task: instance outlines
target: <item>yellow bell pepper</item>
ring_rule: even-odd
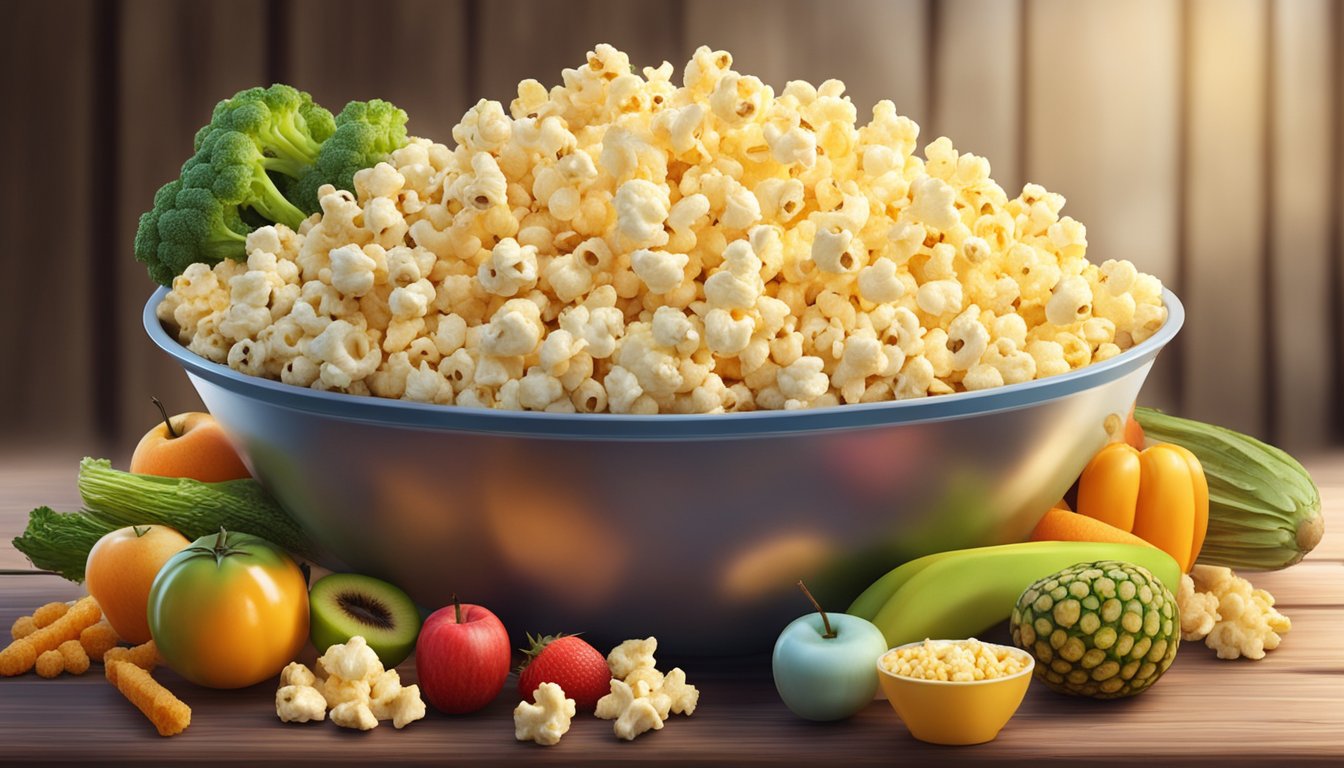
[[[1197,458],[1186,448],[1172,444],[1153,445],[1141,451],[1123,442],[1111,442],[1096,454],[1084,470],[1079,480],[1076,511],[1136,535],[1170,554],[1186,573],[1192,568],[1202,546],[1208,525],[1208,488],[1206,478]]]

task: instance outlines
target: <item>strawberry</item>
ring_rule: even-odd
[[[519,668],[519,691],[524,700],[531,702],[536,689],[543,682],[557,683],[569,698],[574,699],[577,710],[590,712],[595,709],[598,699],[610,692],[611,673],[605,658],[599,651],[576,635],[533,636],[528,633],[527,638],[532,647],[523,650],[525,661]]]

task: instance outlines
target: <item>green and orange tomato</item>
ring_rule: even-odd
[[[309,637],[309,610],[307,584],[299,567],[287,553],[262,538],[221,529],[219,533],[202,537],[170,558],[158,573],[150,590],[147,619],[160,654],[171,668],[193,683],[212,688],[241,688],[272,678],[297,656]]]

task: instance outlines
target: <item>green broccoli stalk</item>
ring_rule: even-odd
[[[192,263],[200,262],[214,264],[225,258],[242,259],[248,226],[239,218],[236,207],[225,207],[208,189],[186,188],[181,180],[175,180],[163,186],[155,195],[153,208],[141,216],[134,243],[135,258],[146,265],[152,279],[159,284],[168,285]]]
[[[295,179],[301,177],[316,160],[322,144],[334,132],[334,121],[329,111],[315,104],[308,94],[286,85],[277,84],[267,88],[249,88],[218,104],[213,112],[211,122],[196,133],[195,148],[198,153],[211,135],[221,134],[240,134],[252,140],[265,160],[267,170],[278,172]]]
[[[290,197],[300,209],[315,211],[319,209],[318,190],[323,184],[330,184],[339,189],[354,191],[353,177],[356,172],[386,160],[391,153],[407,144],[406,113],[389,102],[376,99],[367,102],[351,101],[334,120],[335,128],[330,138],[323,144],[315,165],[290,189]]]
[[[256,144],[242,132],[218,131],[207,136],[194,157],[183,166],[182,177],[184,187],[209,190],[225,207],[249,208],[268,221],[282,224],[295,230],[307,215],[287,200],[276,186],[267,169],[268,158],[264,157]]]

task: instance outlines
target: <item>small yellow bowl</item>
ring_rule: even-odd
[[[994,739],[1020,706],[1032,679],[1035,663],[1032,655],[1014,647],[984,643],[988,647],[1007,650],[1026,661],[1024,669],[1011,675],[987,680],[964,682],[934,681],[899,675],[886,670],[882,660],[894,652],[924,643],[920,641],[892,648],[876,661],[880,685],[891,706],[915,738],[925,742],[947,745],[968,745],[984,743]],[[934,644],[965,642],[954,640],[933,640]]]

